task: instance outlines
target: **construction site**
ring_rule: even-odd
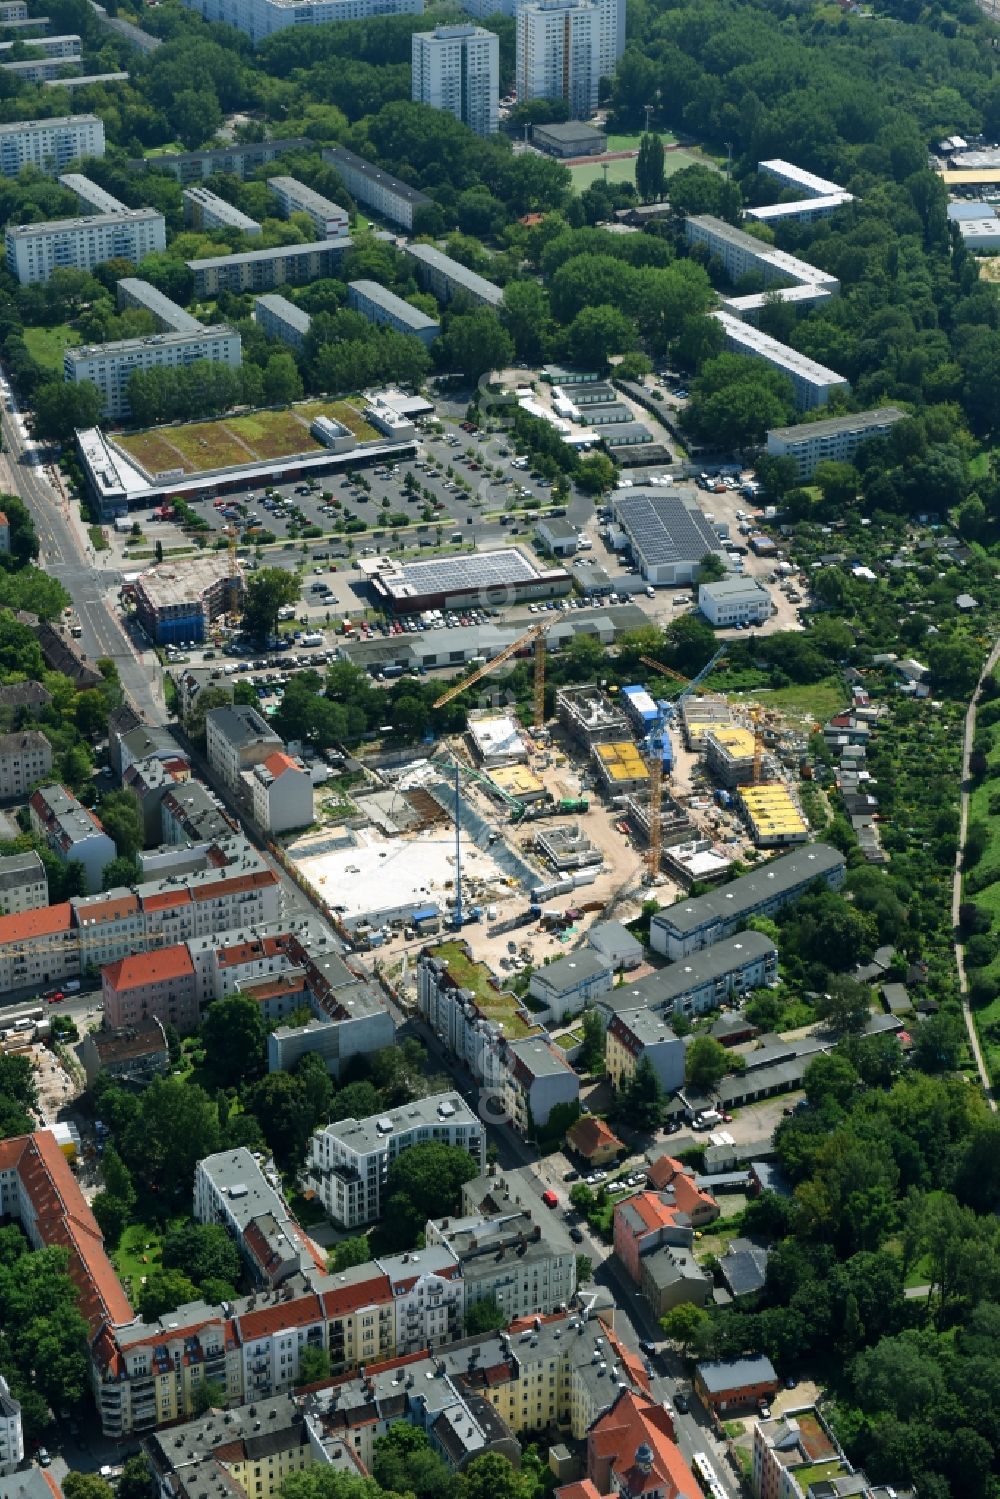
[[[726,654],[723,646],[691,680],[649,658],[650,683],[672,683],[672,698],[658,697],[642,682],[621,688],[592,683],[558,688],[551,718],[544,719],[545,629],[540,623],[477,670],[443,690],[435,706],[443,706],[518,655],[534,657],[533,723],[522,723],[509,709],[474,711],[464,732],[439,743],[427,757],[366,768],[367,786],[351,795],[355,814],[339,827],[297,838],[286,851],[330,906],[355,947],[385,948],[389,964],[430,935],[475,926],[475,951],[488,963],[505,957],[513,930],[522,960],[538,962],[575,938],[595,919],[634,920],[651,894],[664,906],[698,884],[722,879],[733,862],[810,836],[795,787],[812,724],[787,721],[751,702],[731,701],[709,689],[709,679]]]

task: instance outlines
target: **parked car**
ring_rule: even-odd
[[[573,1243],[578,1244],[583,1243],[584,1239],[583,1233],[579,1227],[573,1226],[569,1231],[569,1235]]]

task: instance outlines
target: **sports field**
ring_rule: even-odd
[[[150,475],[178,468],[188,474],[320,451],[322,446],[309,432],[310,421],[322,414],[344,423],[360,441],[376,440],[378,434],[348,402],[312,401],[287,409],[257,411],[251,414],[146,430],[115,439]]]
[[[594,182],[604,179],[604,168],[598,159],[569,168],[575,193],[580,194]],[[613,160],[607,164],[607,179],[609,183],[635,183],[636,157]],[[703,158],[697,157],[683,150],[669,150],[665,154],[665,170],[668,177],[683,168],[697,164],[712,165]],[[611,137],[609,141],[609,150],[633,149],[631,137]],[[617,139],[626,140],[629,144],[612,147],[611,141]]]

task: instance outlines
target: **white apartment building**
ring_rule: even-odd
[[[127,277],[117,281],[116,292],[118,309],[139,308],[150,312],[159,331],[174,332],[193,332],[201,330],[203,326],[197,318],[173,301],[157,288],[139,278]]]
[[[599,66],[601,76],[611,77],[624,51],[626,30],[626,13],[625,0],[596,0],[600,14]],[[515,18],[520,8],[530,0],[461,0],[461,8],[475,20],[484,20],[496,14],[501,14]]]
[[[826,461],[850,461],[861,443],[873,438],[884,437],[895,423],[906,418],[906,412],[890,406],[816,422],[769,430],[767,434],[767,453],[772,456],[793,458],[797,466],[797,478],[811,479],[818,463]]]
[[[52,785],[34,791],[29,803],[31,830],[44,839],[55,854],[66,862],[74,861],[82,864],[85,870],[87,891],[100,891],[104,867],[116,857],[116,847],[93,812],[86,808],[62,786]]]
[[[256,764],[249,776],[254,818],[263,830],[273,834],[306,827],[314,821],[314,800],[312,779],[305,765],[281,749],[269,754],[263,762]]]
[[[713,257],[721,262],[726,273],[734,283],[747,274],[758,274],[767,287],[788,283],[792,286],[820,287],[832,295],[839,294],[840,284],[838,278],[796,257],[776,249],[770,244],[712,215],[689,216],[684,223],[687,242],[693,246],[703,245]]]
[[[81,173],[71,172],[59,175],[59,184],[76,195],[82,212],[89,215],[127,212],[127,206],[102,187]]]
[[[49,37],[38,36],[29,39],[28,44],[44,53],[46,60],[64,60],[77,61],[81,56],[81,37],[76,34],[63,34]],[[0,42],[0,59],[4,59],[16,45],[13,41]]]
[[[242,361],[241,336],[226,324],[212,327],[199,327],[195,332],[167,332],[100,345],[71,347],[64,352],[64,379],[73,384],[87,379],[96,386],[102,397],[102,415],[115,420],[129,415],[128,383],[133,374],[154,368],[180,368],[203,359],[238,369]]]
[[[0,5],[0,24],[14,23],[28,19],[28,14],[26,0],[4,0]]]
[[[765,585],[755,578],[735,578],[699,585],[698,607],[710,624],[717,628],[732,628],[748,624],[760,623],[768,619],[773,611],[771,596]]]
[[[423,0],[305,0],[305,4],[298,0],[184,0],[184,4],[208,21],[229,24],[244,32],[256,43],[277,32],[294,25],[331,23],[407,14],[419,15],[423,13]]]
[[[521,6],[517,14],[516,43],[516,84],[518,101],[523,102],[538,98],[566,101],[571,118],[589,119],[597,109],[599,80],[601,76],[601,10],[592,0],[535,0]]]
[[[230,788],[235,789],[239,783],[241,774],[266,761],[274,752],[284,750],[283,741],[255,709],[247,705],[232,705],[210,710],[206,716],[206,741],[209,764]]]
[[[253,319],[268,337],[276,338],[296,349],[303,348],[311,326],[312,316],[279,293],[267,293],[256,298],[254,304]]]
[[[496,133],[499,122],[499,37],[494,33],[470,24],[437,26],[433,32],[415,33],[411,37],[412,100],[450,113],[480,136]]]
[[[415,213],[433,202],[428,196],[388,173],[373,163],[343,147],[329,147],[322,150],[323,160],[336,168],[352,196],[374,212],[408,230],[412,230]]]
[[[359,312],[373,323],[387,325],[402,333],[419,338],[428,348],[440,334],[440,322],[371,279],[348,282],[347,303],[348,307]]]
[[[75,268],[89,271],[107,260],[120,257],[138,264],[148,254],[166,249],[164,214],[149,207],[116,213],[8,227],[5,234],[7,268],[22,285],[46,282],[56,268]]]
[[[760,359],[787,376],[792,384],[796,406],[801,410],[809,410],[826,404],[831,394],[837,391],[850,392],[850,382],[838,373],[817,363],[793,348],[773,338],[754,326],[723,310],[717,310],[712,314],[723,327],[727,349],[746,356]]]
[[[105,136],[103,122],[93,114],[82,114],[29,121],[17,121],[0,124],[0,174],[12,177],[17,175],[24,166],[33,166],[42,171],[56,174],[73,161],[85,157],[103,157],[105,153]]]
[[[20,1403],[11,1396],[9,1386],[4,1378],[0,1375],[0,1477],[5,1477],[15,1472],[23,1462],[25,1454]]]
[[[392,1292],[396,1323],[395,1330],[396,1355],[400,1356],[424,1350],[430,1345],[438,1347],[459,1337],[465,1310],[465,1286],[461,1268],[450,1248],[443,1244],[429,1244],[424,1249],[381,1258],[375,1262],[388,1278]]]
[[[381,1214],[382,1198],[390,1164],[408,1148],[431,1140],[465,1149],[485,1169],[485,1137],[483,1123],[458,1093],[444,1093],[420,1099],[367,1120],[347,1119],[333,1123],[313,1134],[309,1170],[311,1182],[329,1216],[344,1228],[356,1228],[376,1220]]]
[[[235,229],[249,236],[260,236],[261,225],[234,205],[201,185],[184,189],[182,194],[185,223],[204,229]]]
[[[44,865],[35,849],[0,859],[0,915],[15,915],[26,911],[42,909],[48,905],[48,883]]]
[[[304,213],[309,217],[320,239],[335,240],[348,237],[349,231],[349,217],[347,211],[337,204],[290,176],[276,176],[268,179],[267,185],[287,218],[294,212]]]
[[[9,799],[26,795],[38,781],[48,776],[52,767],[52,749],[49,741],[44,734],[36,730],[26,730],[0,735],[0,798]]]

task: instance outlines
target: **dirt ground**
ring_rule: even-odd
[[[78,1082],[68,1074],[55,1054],[42,1044],[34,1044],[29,1051],[35,1068],[40,1110],[46,1123],[53,1123],[61,1112],[82,1090]]]

